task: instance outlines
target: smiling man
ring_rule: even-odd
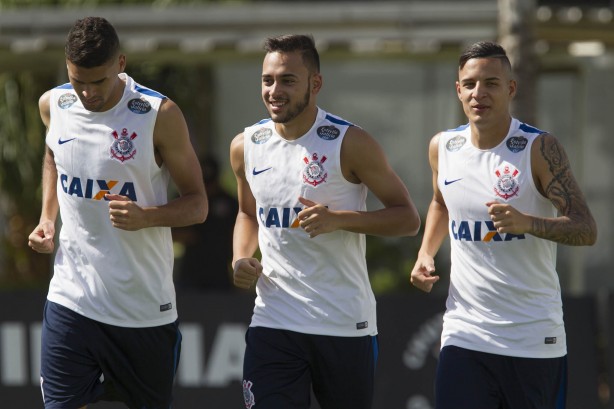
[[[231,161],[238,185],[239,210],[234,231],[234,282],[239,287],[248,289],[256,282],[256,300],[252,319],[246,338],[243,385],[246,408],[273,409],[284,408],[309,409],[311,386],[322,409],[368,409],[372,405],[374,374],[378,350],[375,299],[370,286],[365,258],[365,234],[388,236],[416,235],[420,225],[419,216],[406,187],[390,166],[379,144],[363,129],[324,111],[315,104],[323,83],[318,54],[311,36],[289,35],[266,40],[261,82],[263,102],[271,117],[247,128],[233,140],[230,151]],[[381,210],[367,211],[365,201],[369,188],[384,206]],[[253,257],[259,246],[262,256],[261,261]]]
[[[434,258],[447,233],[450,237],[452,267],[441,342],[441,349],[436,378],[436,409],[522,409],[527,408],[564,409],[566,394],[566,342],[559,279],[555,268],[557,243],[572,245],[592,245],[596,241],[597,231],[596,224],[575,179],[563,148],[555,137],[510,117],[509,108],[517,87],[505,50],[496,43],[480,42],[469,47],[460,57],[456,92],[469,123],[458,128],[439,133],[432,138],[429,149],[434,195],[428,210],[423,241],[411,277],[411,284],[428,293],[439,278],[435,273]]]

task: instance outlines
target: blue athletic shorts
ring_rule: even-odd
[[[446,346],[441,350],[437,369],[435,388],[435,409],[565,409],[567,390],[567,357],[541,359],[513,357],[474,351],[454,346]]]
[[[374,375],[378,352],[377,336],[349,337],[339,337],[305,334],[284,330],[259,327],[250,327],[247,332],[243,379],[243,393],[247,409],[310,409],[311,390],[322,409],[370,409],[373,399]]]
[[[124,402],[130,409],[171,409],[173,382],[180,355],[181,335],[177,322],[162,326],[145,328],[126,328],[104,324],[87,318],[58,304],[47,301],[44,309],[41,358],[41,388],[46,409],[74,409],[102,400]]]

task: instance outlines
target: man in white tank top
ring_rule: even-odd
[[[435,409],[522,409],[527,408],[564,409],[566,394],[566,344],[560,287],[555,265],[557,243],[572,245],[593,245],[597,236],[596,224],[572,172],[565,151],[555,137],[512,118],[508,109],[517,90],[510,62],[503,47],[493,43],[481,42],[471,46],[461,55],[456,90],[469,124],[434,135],[429,146],[429,159],[433,174],[434,195],[429,207],[423,240],[411,277],[411,284],[428,293],[439,279],[435,273],[434,258],[447,233],[451,242],[451,272],[436,380]]]
[[[273,409],[283,408],[308,409],[312,387],[321,409],[369,409],[372,403],[374,373],[377,354],[377,331],[375,301],[369,282],[365,258],[365,235],[402,236],[417,234],[420,224],[419,215],[404,184],[390,166],[379,144],[364,130],[319,108],[316,104],[316,97],[322,86],[318,54],[311,36],[289,35],[266,40],[262,76],[262,98],[271,118],[248,127],[233,140],[230,150],[231,162],[238,184],[239,211],[234,229],[234,283],[241,288],[249,288],[256,282],[256,298],[253,316],[246,338],[243,387],[246,408]],[[383,209],[367,212],[365,201],[368,188],[383,203]],[[253,257],[258,247],[262,255],[261,261]]]
[[[179,359],[181,336],[177,324],[177,309],[172,278],[173,256],[170,228],[203,222],[207,214],[207,200],[199,163],[190,141],[187,126],[181,110],[174,102],[153,90],[141,86],[124,73],[127,58],[120,51],[119,40],[113,26],[104,18],[89,17],[76,21],[68,34],[65,51],[69,82],[46,92],[39,100],[40,113],[47,130],[42,184],[43,199],[40,223],[28,237],[32,250],[43,253],[54,253],[55,225],[59,211],[62,222],[43,322],[41,364],[41,385],[46,409],[79,409],[99,400],[118,400],[133,408],[171,407],[173,379]],[[168,202],[168,184],[171,178],[180,193],[177,199]]]

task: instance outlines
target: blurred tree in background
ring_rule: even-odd
[[[62,56],[58,55],[58,66],[33,66],[22,63],[21,67],[0,72],[0,289],[31,287],[46,288],[51,274],[51,256],[35,253],[27,245],[27,237],[38,223],[41,204],[41,167],[45,144],[45,130],[38,112],[38,98],[47,90],[65,81]],[[182,108],[190,129],[193,143],[198,154],[202,155],[212,151],[225,152],[226,146],[216,148],[213,144],[230,142],[218,137],[211,137],[218,131],[213,108],[215,96],[213,69],[207,64],[157,63],[153,61],[133,61],[128,54],[128,65],[126,71],[140,84],[155,89],[171,98]],[[408,279],[420,241],[415,238],[390,239],[368,236],[367,259],[374,291],[379,294],[409,288]],[[240,3],[249,1],[231,0],[207,1],[177,0],[0,0],[0,10],[7,9],[38,7],[92,8],[110,5],[148,5],[156,7],[210,3]],[[232,192],[236,187],[232,186],[225,186]]]
[[[51,257],[33,252],[27,245],[27,237],[38,223],[41,203],[41,168],[45,145],[45,130],[38,111],[38,99],[47,90],[58,85],[57,71],[48,67],[32,67],[32,69],[0,72],[0,288],[33,287],[47,287],[50,276]],[[209,97],[194,99],[193,89],[208,90],[211,79],[209,70],[205,67],[179,68],[148,64],[128,65],[128,73],[142,84],[161,91],[177,102],[180,106],[189,108],[185,113],[191,126],[199,131],[194,142],[198,152],[206,144],[201,142],[209,133],[211,125]],[[0,10],[36,7],[93,7],[111,5],[129,5],[146,4],[155,7],[204,3],[203,1],[176,0],[0,0]],[[211,91],[203,94],[209,96]]]
[[[27,237],[38,223],[41,206],[41,175],[45,141],[45,130],[38,111],[38,99],[45,91],[59,84],[57,76],[40,71],[0,72],[0,193],[0,217],[5,216],[0,221],[0,260],[4,261],[0,268],[0,287],[5,288],[31,286],[46,286],[50,277],[50,256],[35,253],[27,245]],[[211,72],[208,66],[194,66],[190,67],[143,64],[128,65],[127,72],[139,83],[162,92],[181,106],[191,129],[196,152],[203,153],[210,136],[213,121],[211,117]]]
[[[27,245],[27,237],[39,221],[41,201],[41,168],[45,143],[44,139],[45,131],[39,115],[37,101],[44,92],[63,81],[53,75],[40,71],[20,71],[0,74],[0,176],[0,217],[4,216],[4,224],[0,218],[0,226],[3,230],[0,234],[0,260],[4,261],[0,268],[0,288],[31,287],[46,287],[50,276],[51,256],[34,253]],[[150,63],[131,64],[128,58],[129,63],[126,70],[137,82],[161,92],[175,101],[184,111],[196,151],[201,155],[211,151],[216,125],[212,107],[215,96],[213,75],[210,65],[183,66],[154,64]],[[367,257],[374,292],[379,293],[411,288],[408,284],[408,276],[414,262],[413,256],[417,253],[419,240],[412,238],[391,239],[368,236]],[[233,192],[236,186],[227,186]]]
[[[47,89],[52,80],[30,72],[0,72],[0,193],[0,215],[4,215],[4,222],[0,221],[3,231],[0,237],[0,250],[3,254],[4,265],[0,266],[0,283],[16,285],[35,285],[48,276],[49,256],[34,254],[27,245],[27,237],[38,222],[40,211],[40,186],[41,166],[44,149],[44,128],[39,115],[37,103],[39,96]]]

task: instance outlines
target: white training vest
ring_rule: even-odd
[[[62,224],[48,299],[94,320],[113,325],[127,327],[152,327],[174,322],[177,318],[174,286],[172,280],[173,256],[171,230],[167,227],[148,228],[137,231],[125,231],[113,227],[110,222],[108,201],[103,198],[106,192],[128,196],[140,206],[164,205],[167,201],[168,172],[165,166],[158,167],[154,156],[153,131],[159,107],[165,96],[136,84],[128,75],[119,74],[126,84],[123,96],[116,106],[106,112],[92,112],[85,109],[69,83],[51,90],[50,107],[51,120],[46,142],[54,154],[58,176],[57,189]]]
[[[471,144],[471,128],[467,125],[439,134],[438,186],[443,195],[449,214],[449,230],[451,242],[451,280],[444,318],[441,346],[454,345],[473,350],[502,355],[533,358],[546,358],[559,357],[566,354],[566,341],[559,281],[556,269],[556,243],[529,235],[498,234],[487,212],[486,202],[497,201],[510,204],[521,212],[544,217],[556,217],[557,213],[552,203],[538,192],[531,171],[531,146],[541,131],[513,119],[507,136],[497,147],[482,151]]]
[[[245,129],[244,137],[246,177],[256,201],[259,230],[259,245],[262,256],[263,274],[258,281],[254,312],[250,325],[291,330],[303,333],[337,336],[363,336],[377,334],[375,299],[370,286],[365,259],[365,235],[346,231],[336,231],[311,238],[298,224],[297,215],[304,207],[298,200],[300,196],[327,206],[332,210],[366,210],[367,187],[363,184],[354,184],[347,181],[342,174],[340,164],[341,145],[350,123],[318,109],[316,121],[306,134],[294,141],[285,140],[277,133],[273,121],[267,119]]]

